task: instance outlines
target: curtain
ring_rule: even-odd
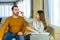
[[[8,17],[8,16],[12,15],[11,9],[12,5],[13,4],[8,3],[1,3],[0,6],[0,18],[4,17]]]

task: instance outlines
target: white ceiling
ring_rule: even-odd
[[[0,0],[0,2],[15,2],[19,0],[17,0]]]

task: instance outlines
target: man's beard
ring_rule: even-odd
[[[14,14],[16,13],[12,13],[16,16],[20,15],[19,14],[19,13]]]

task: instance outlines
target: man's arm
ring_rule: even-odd
[[[2,23],[2,27],[0,29],[0,38],[1,40],[6,30],[8,25],[8,21],[9,21],[7,17],[5,21],[3,25]]]
[[[27,24],[25,20],[24,19],[23,26],[22,30],[23,29],[22,31],[23,33],[27,30],[33,32],[35,30]]]
[[[31,23],[33,20],[33,18],[27,18],[24,16],[24,12],[21,12],[22,17],[29,23]],[[26,29],[29,31],[33,32],[34,31],[33,28],[29,27],[31,26],[26,26]]]
[[[24,18],[23,19],[22,31],[24,33],[26,30],[26,28],[28,25]]]
[[[22,19],[22,24],[21,31],[17,33],[19,34],[17,35],[23,35],[26,30],[27,23],[26,22],[23,17]]]

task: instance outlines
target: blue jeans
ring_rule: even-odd
[[[13,40],[11,39],[16,38],[16,40],[24,40],[24,36],[22,35],[20,36],[14,33],[8,32],[6,32],[2,40]]]

